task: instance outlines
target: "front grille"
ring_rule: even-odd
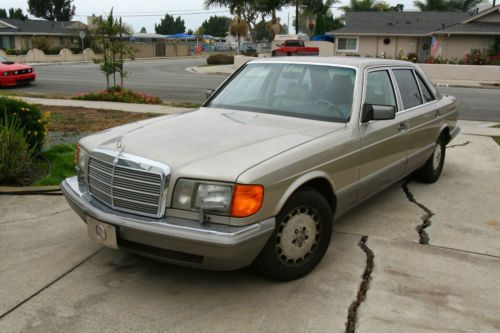
[[[12,71],[12,74],[15,75],[21,75],[29,73],[31,73],[31,70],[29,69],[22,69],[20,70]]]
[[[90,193],[99,200],[115,209],[138,214],[157,217],[161,215],[162,200],[163,198],[162,193],[165,185],[165,181],[161,173],[141,170],[127,166],[123,166],[118,163],[110,163],[91,157],[88,166],[88,182]]]

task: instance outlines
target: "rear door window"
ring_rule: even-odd
[[[413,74],[413,71],[409,69],[394,69],[393,71],[396,81],[398,85],[402,100],[404,109],[408,109],[419,105],[423,103],[419,88],[416,80]]]

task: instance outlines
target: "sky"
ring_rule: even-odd
[[[112,7],[116,16],[122,16],[124,22],[133,27],[134,31],[138,31],[144,26],[148,32],[154,32],[154,26],[167,13],[176,16],[180,16],[185,20],[186,29],[196,30],[201,25],[203,21],[213,15],[224,16],[230,16],[229,12],[226,8],[214,7],[206,9],[203,0],[144,0],[140,1],[134,0],[74,0],[73,2],[76,7],[76,14],[73,19],[86,23],[86,17],[93,14],[100,15],[107,14]],[[9,7],[22,8],[25,13],[27,13],[27,0],[0,0],[0,8],[11,8]],[[293,22],[294,12],[294,8],[289,7],[278,13],[282,23]],[[405,4],[405,9],[414,9],[413,0],[386,0],[386,2],[392,5],[399,3]],[[350,0],[340,0],[340,3],[334,5],[333,11],[335,17],[343,13],[336,8],[347,4]]]

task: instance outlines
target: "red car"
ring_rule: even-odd
[[[36,80],[36,74],[33,68],[30,66],[13,62],[1,56],[0,57],[0,86],[15,86],[25,84],[29,84]]]
[[[272,56],[315,56],[319,55],[319,47],[306,47],[302,40],[287,40],[279,46],[280,47],[272,51]]]

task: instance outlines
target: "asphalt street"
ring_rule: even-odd
[[[200,103],[204,101],[206,88],[215,88],[227,77],[222,74],[199,74],[186,71],[186,67],[205,65],[205,58],[183,58],[181,59],[139,60],[125,63],[128,74],[126,84],[129,88],[146,93],[158,96],[169,101],[189,102]],[[98,68],[97,64],[79,64],[34,66],[38,74],[37,82],[33,86],[18,88],[20,91],[27,92],[52,93],[85,93],[105,88],[105,78]],[[460,119],[469,120],[494,121],[500,121],[500,89],[472,88],[462,88],[448,87],[439,89],[441,93],[456,96],[459,101]]]

